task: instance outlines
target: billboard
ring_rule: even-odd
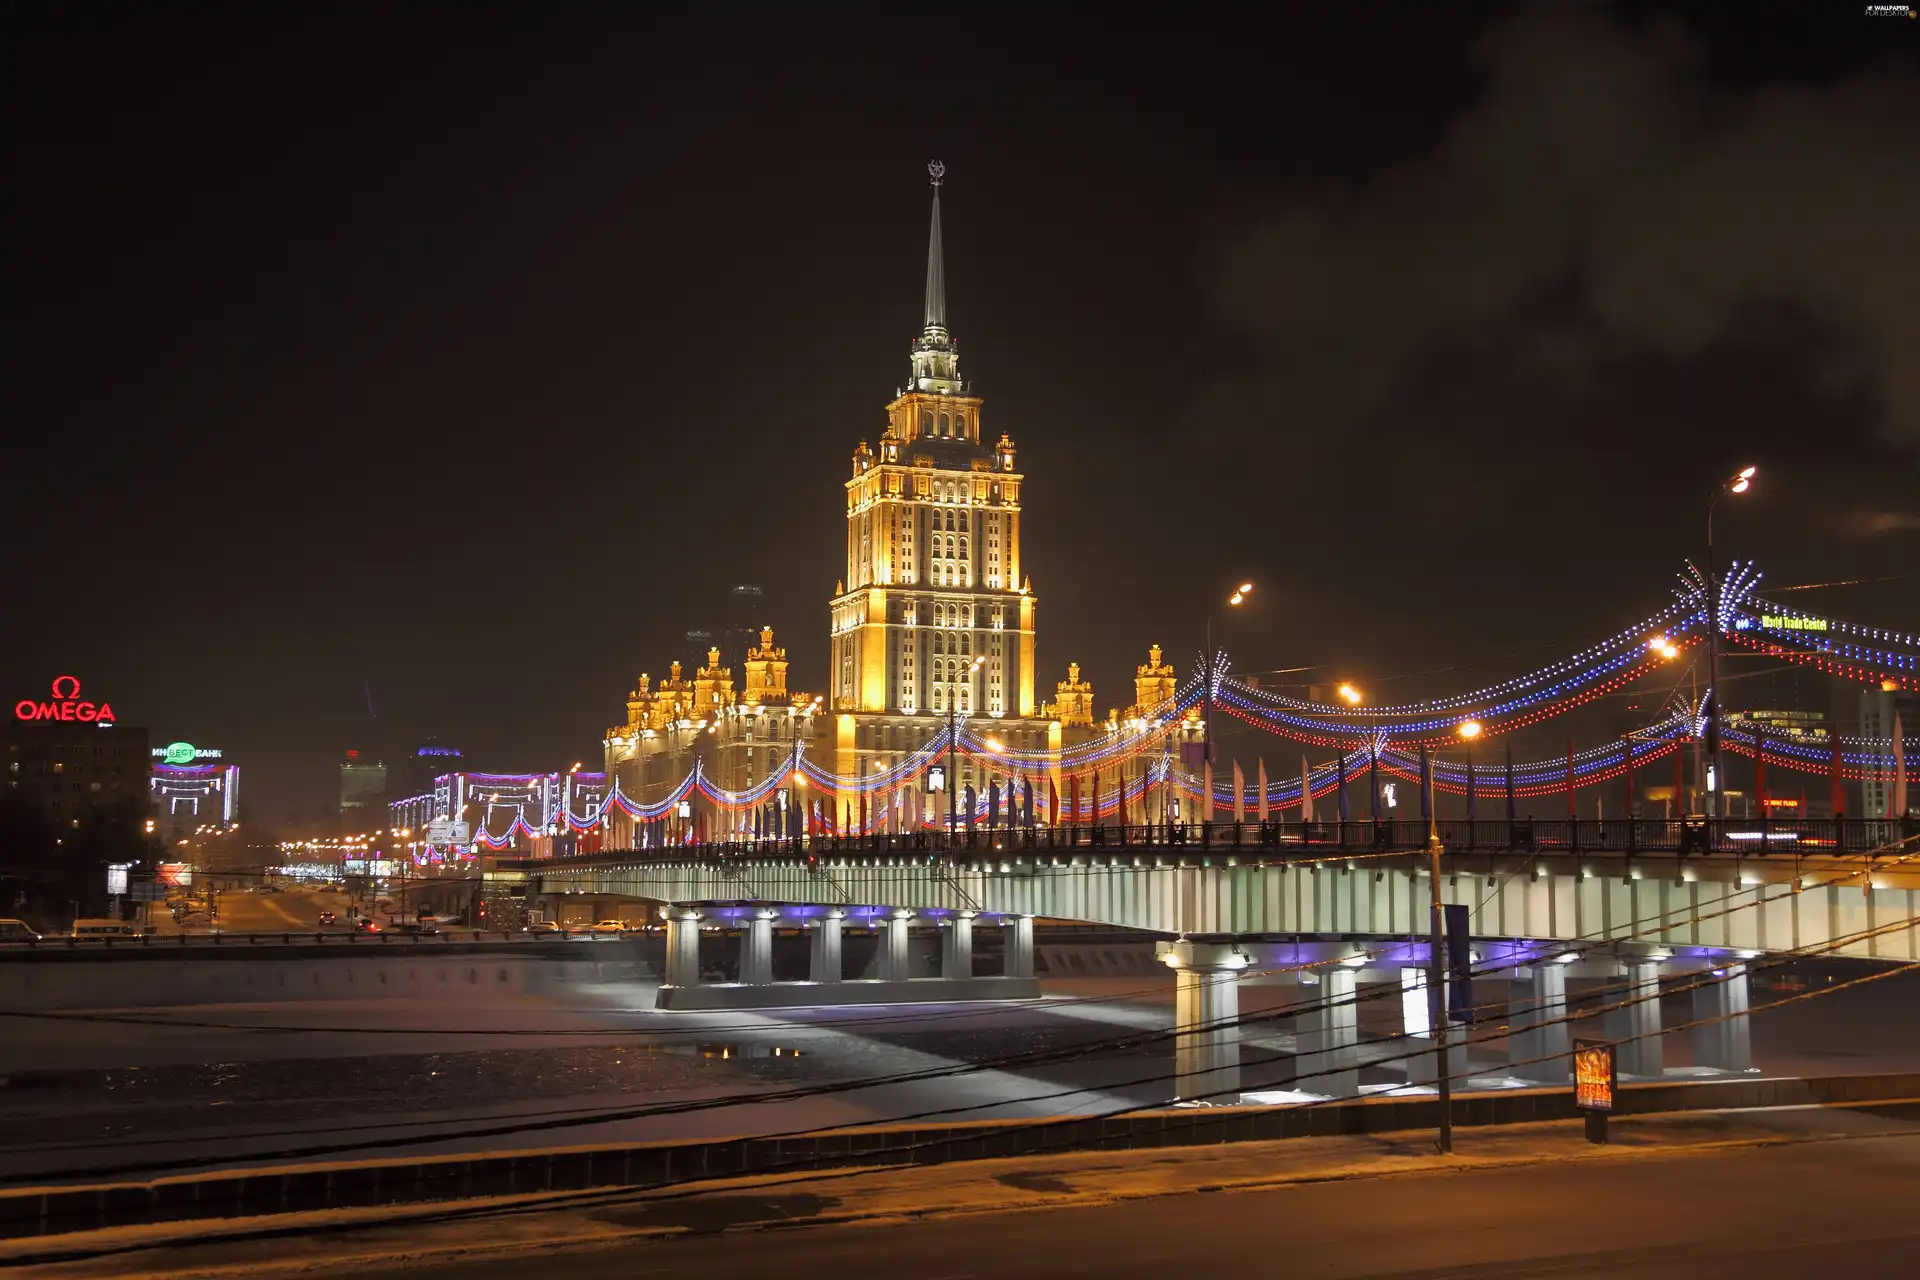
[[[427,832],[427,842],[434,845],[461,844],[469,843],[470,837],[470,826],[467,822],[444,819],[436,819],[429,824]]]
[[[181,863],[162,863],[156,869],[156,879],[159,884],[175,887],[189,887],[193,880],[193,870],[191,864]]]
[[[130,864],[108,864],[107,869],[107,891],[109,895],[125,895],[128,891],[128,874]]]
[[[1607,1041],[1574,1039],[1575,1104],[1578,1109],[1595,1112],[1609,1112],[1613,1111],[1617,1079],[1615,1064],[1615,1046]]]

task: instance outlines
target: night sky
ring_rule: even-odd
[[[930,157],[944,160],[949,314],[990,433],[1012,433],[1027,481],[1024,556],[1038,597],[1043,691],[1080,660],[1105,706],[1130,702],[1132,666],[1156,640],[1187,670],[1210,603],[1246,576],[1260,589],[1222,637],[1243,670],[1302,666],[1372,680],[1477,664],[1393,687],[1444,693],[1530,668],[1653,613],[1702,539],[1706,493],[1738,464],[1762,466],[1761,488],[1719,518],[1720,554],[1758,558],[1771,585],[1895,578],[1793,595],[1796,604],[1887,626],[1919,623],[1920,471],[1920,22],[1865,18],[1860,4],[1735,4],[1705,9],[1357,5],[1085,14],[1077,21],[963,7],[749,12],[657,5],[8,5],[0,51],[0,288],[8,302],[4,678],[12,701],[68,671],[154,736],[222,747],[243,769],[250,814],[273,823],[331,805],[343,748],[388,755],[434,733],[486,767],[533,771],[593,759],[636,674],[694,658],[683,632],[722,619],[730,584],[760,583],[799,689],[825,686],[827,599],[844,568],[844,482],[855,442],[876,439],[920,321]]]

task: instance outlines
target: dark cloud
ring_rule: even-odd
[[[1879,69],[1821,88],[1710,89],[1690,38],[1666,21],[1632,30],[1590,10],[1542,5],[1522,12],[1478,43],[1485,93],[1451,123],[1429,154],[1344,190],[1295,192],[1225,244],[1213,261],[1212,297],[1219,316],[1250,345],[1253,367],[1243,378],[1216,385],[1199,419],[1254,401],[1282,420],[1316,425],[1323,441],[1384,415],[1441,367],[1476,361],[1488,379],[1576,396],[1625,367],[1723,360],[1732,349],[1766,354],[1773,377],[1790,376],[1812,402],[1842,408],[1860,437],[1920,457],[1920,283],[1914,266],[1920,175],[1911,122],[1920,119],[1920,82],[1909,70]]]

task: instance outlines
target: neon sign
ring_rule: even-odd
[[[223,754],[220,749],[198,748],[187,742],[174,742],[163,748],[153,748],[151,754],[155,757],[160,758],[165,765],[179,766],[192,765],[196,760],[221,759]]]
[[[54,678],[51,685],[52,700],[23,699],[15,705],[16,718],[25,721],[41,721],[84,722],[111,725],[115,718],[110,704],[105,702],[96,703],[80,699],[81,682],[70,674]]]
[[[1830,628],[1828,620],[1823,618],[1782,615],[1762,615],[1761,623],[1764,627],[1783,630],[1798,631],[1826,631]]]

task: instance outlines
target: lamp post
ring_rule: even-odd
[[[949,690],[949,759],[946,785],[949,797],[949,845],[953,843],[957,834],[957,689]],[[964,677],[971,692],[972,677],[983,665],[985,655],[978,655],[965,670]]]
[[[1204,688],[1203,760],[1209,771],[1214,759],[1214,749],[1212,739],[1214,688],[1216,677],[1216,659],[1211,638],[1214,612],[1211,608],[1207,614],[1205,651],[1206,665]],[[1254,583],[1244,582],[1226,598],[1229,608],[1240,606],[1254,590]],[[1212,800],[1210,778],[1203,770],[1203,785],[1208,791],[1201,799],[1201,821],[1210,821]]]
[[[1714,564],[1713,515],[1721,498],[1730,494],[1740,494],[1749,490],[1757,473],[1757,467],[1748,466],[1716,486],[1709,500],[1706,519],[1706,572],[1708,592],[1708,645],[1709,687],[1707,695],[1705,736],[1711,786],[1707,787],[1709,817],[1721,817],[1723,806],[1721,799],[1725,783],[1720,732],[1720,690],[1717,677],[1717,664],[1721,627],[1720,588]]]

